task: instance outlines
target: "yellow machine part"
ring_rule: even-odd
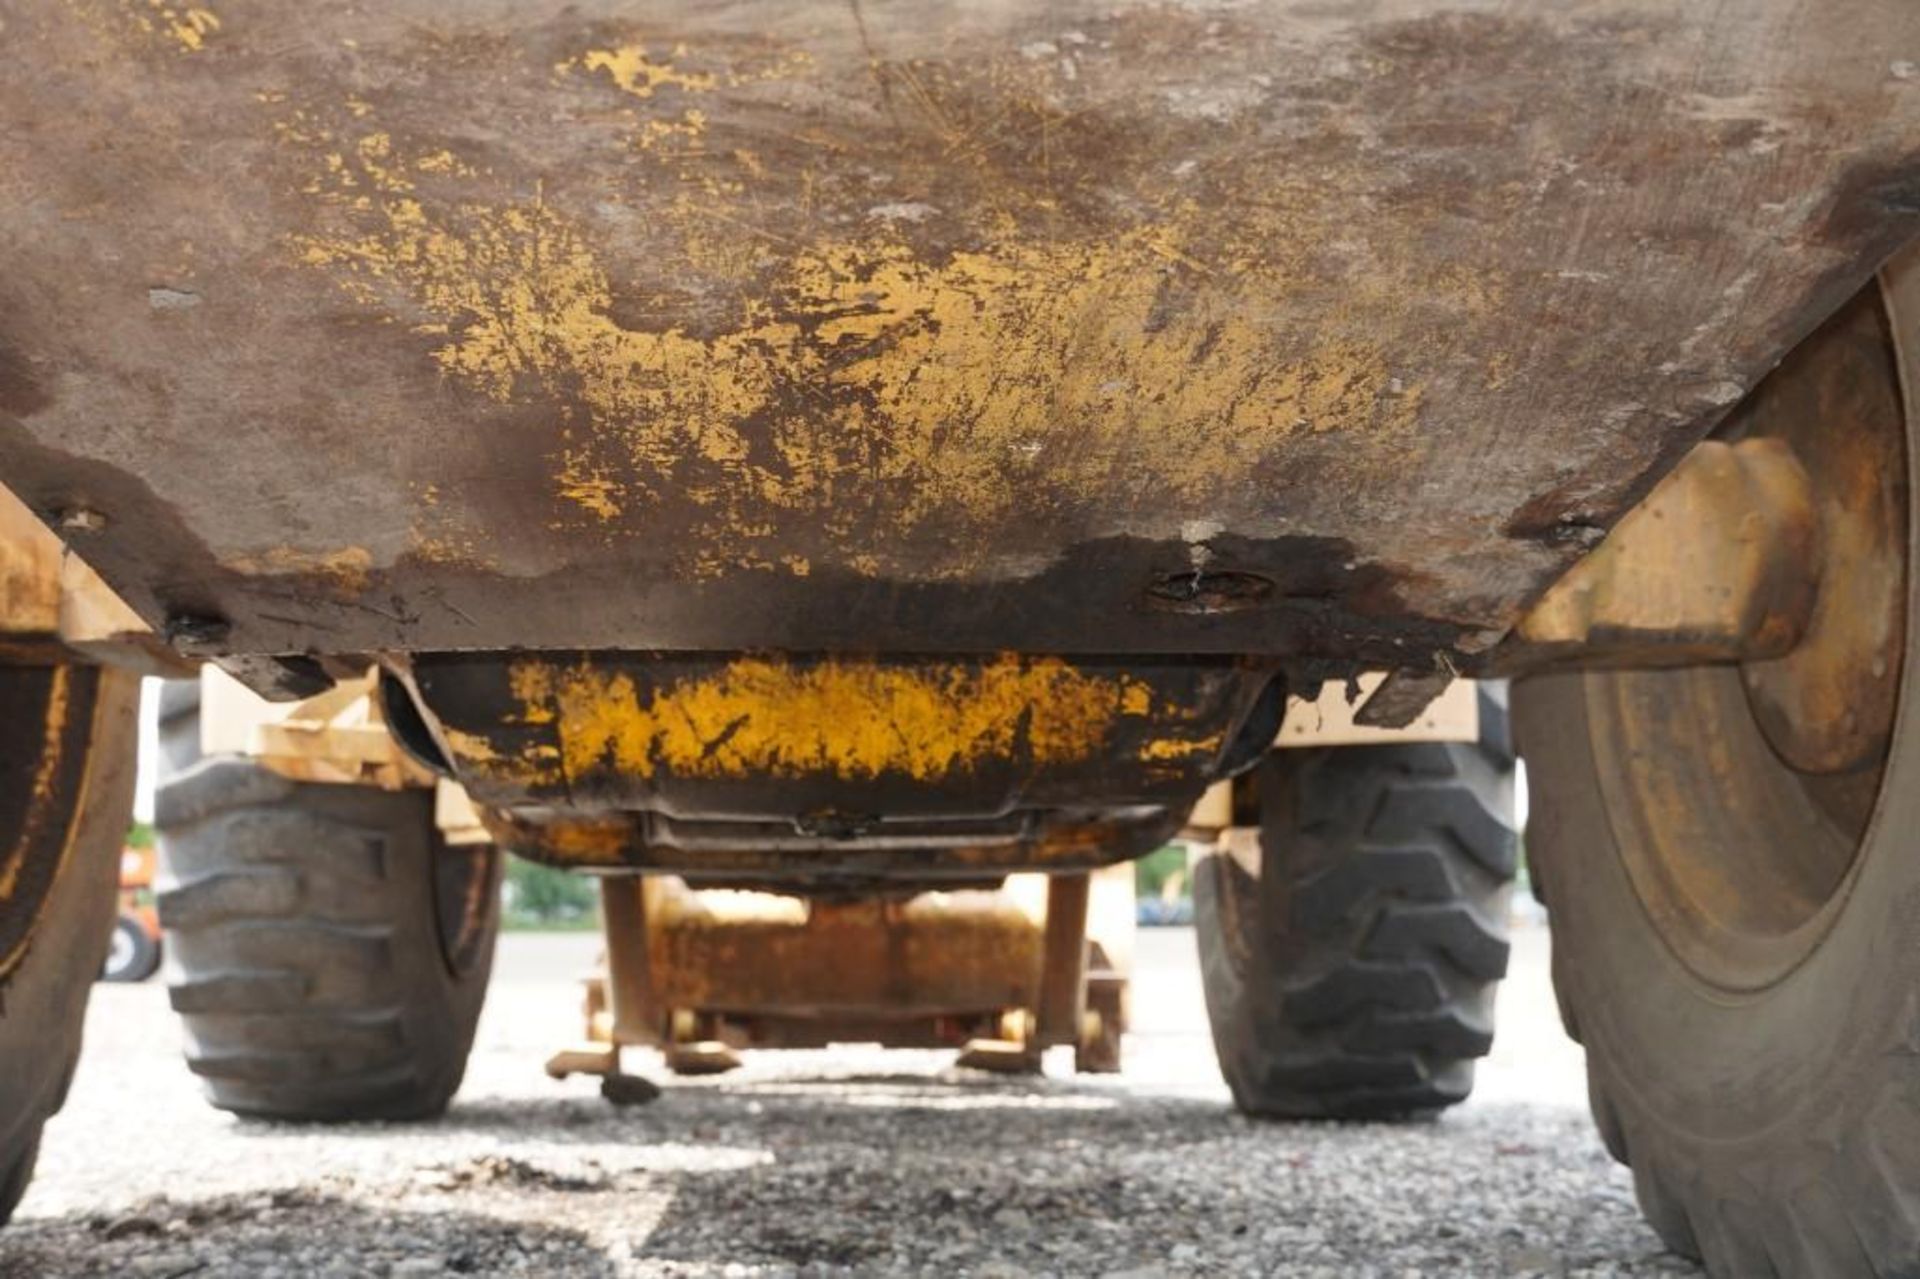
[[[402,750],[389,731],[377,691],[376,672],[341,681],[327,692],[295,703],[268,702],[218,668],[208,664],[199,674],[202,686],[200,729],[202,754],[237,754],[296,781],[374,786],[389,790],[434,789],[436,822],[444,838],[451,844],[484,843],[489,838],[463,787],[422,767]]]
[[[0,658],[35,662],[89,660],[127,667],[147,674],[180,675],[192,670],[157,640],[150,627],[136,614],[13,493],[0,486]],[[102,517],[88,510],[72,510],[60,517],[70,536],[84,539]]]
[[[1123,1029],[1134,932],[1133,868],[1127,863],[1087,875],[1010,875],[1002,887],[836,902],[749,891],[694,889],[673,876],[627,877],[603,881],[607,949],[605,971],[587,979],[587,1044],[558,1053],[549,1063],[550,1073],[615,1073],[623,1046],[659,1046],[676,1069],[709,1069],[742,1047],[817,1046],[835,1042],[964,1047],[975,1065],[1033,1067],[1048,1045],[1073,1044],[1085,1069],[1114,1069],[1087,1056],[1090,1045]]]

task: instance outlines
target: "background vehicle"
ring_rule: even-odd
[[[1675,6],[1596,0],[1533,12],[1423,0],[1326,7],[696,5],[322,8],[156,9],[17,3],[4,14],[24,57],[0,89],[0,206],[0,478],[114,588],[174,657],[214,662],[268,698],[312,700],[377,666],[380,715],[418,766],[465,789],[493,847],[597,874],[653,873],[820,898],[980,887],[1014,873],[1079,876],[1161,846],[1223,779],[1238,810],[1207,890],[1226,936],[1210,987],[1241,1104],[1264,1113],[1421,1109],[1459,1094],[1497,958],[1499,746],[1303,763],[1269,757],[1288,703],[1384,671],[1353,717],[1362,727],[1410,725],[1456,676],[1510,678],[1567,1013],[1592,1058],[1596,1118],[1665,1239],[1724,1273],[1902,1273],[1920,1264],[1920,1115],[1911,1042],[1913,813],[1911,423],[1920,160],[1920,10],[1903,0]],[[424,1114],[451,1090],[484,969],[489,854],[442,843],[424,790],[327,789],[210,756],[182,772],[167,815],[190,889],[172,909],[200,1070],[242,1110]],[[46,758],[75,700],[48,690],[88,649],[28,614],[30,759]],[[22,1167],[63,1066],[35,1085],[7,1158]],[[324,876],[286,862],[309,839],[338,848]],[[350,909],[354,926],[239,927],[256,918],[326,919]],[[407,996],[341,1020],[404,971]],[[304,1054],[324,1039],[341,1061],[323,1082]],[[10,791],[39,814],[33,766]]]
[[[118,909],[106,960],[101,975],[102,980],[122,982],[143,982],[159,969],[162,952],[162,935],[152,892],[155,875],[155,855],[152,849],[128,846],[122,850]]]

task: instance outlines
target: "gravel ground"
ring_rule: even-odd
[[[177,1056],[177,1034],[160,985],[98,988],[90,1013],[87,1050],[67,1108],[48,1128],[38,1179],[0,1243],[0,1275],[303,1276],[510,1274],[605,1276],[940,1272],[979,1275],[1686,1275],[1697,1271],[1663,1251],[1634,1208],[1629,1176],[1609,1162],[1587,1125],[1579,1050],[1559,1034],[1545,977],[1545,933],[1525,924],[1503,1000],[1501,1042],[1473,1101],[1435,1122],[1399,1126],[1253,1125],[1230,1112],[1210,1054],[1190,932],[1160,929],[1144,935],[1125,1074],[1077,1081],[1059,1056],[1042,1080],[1009,1080],[954,1070],[945,1054],[857,1049],[760,1055],[729,1077],[666,1082],[666,1096],[651,1106],[615,1110],[583,1078],[555,1084],[540,1072],[545,1053],[578,1034],[572,978],[592,954],[591,937],[506,937],[473,1063],[451,1114],[434,1125],[317,1129],[241,1122],[207,1108]]]

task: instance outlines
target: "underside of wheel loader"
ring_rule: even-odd
[[[207,662],[390,760],[320,778],[264,766],[266,739],[210,750],[204,704],[181,693],[161,815],[191,1057],[218,1105],[273,1116],[427,1115],[456,1089],[490,952],[499,850],[609,877],[605,1047],[805,1040],[775,1005],[849,1021],[876,1001],[1013,1047],[1086,1041],[1089,949],[1080,933],[1089,879],[1200,824],[1219,835],[1196,880],[1210,1015],[1235,1102],[1255,1115],[1349,1117],[1428,1112],[1464,1097],[1505,963],[1515,747],[1532,761],[1534,874],[1555,918],[1557,981],[1593,1068],[1595,1117],[1665,1240],[1725,1273],[1907,1273],[1920,1264],[1920,1133],[1908,1007],[1920,957],[1896,907],[1920,890],[1911,684],[1913,392],[1920,361],[1920,11],[1905,0],[1260,2],[463,4],[0,0],[0,480],[40,525],[0,541],[0,658],[22,683],[20,835],[80,827],[76,803],[29,784],[61,749],[122,749],[112,688],[88,736],[48,688],[103,661],[176,672]],[[952,938],[1005,925],[1025,984],[954,1000],[858,986],[877,958],[754,995],[751,973],[849,929],[898,977],[940,900]],[[735,894],[751,960],[718,948],[699,896]],[[694,997],[647,960],[674,953],[735,984]],[[303,933],[342,923],[382,942],[338,963]],[[1422,730],[1450,686],[1476,702],[1472,732]],[[1052,875],[1047,910],[1002,910],[1022,874]],[[431,796],[458,787],[473,815],[458,838]],[[35,1140],[52,1090],[9,1104]],[[908,985],[966,987],[957,961]],[[0,1151],[24,1185],[25,1136]]]

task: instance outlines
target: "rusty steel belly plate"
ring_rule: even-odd
[[[1125,665],[1006,654],[975,658],[883,659],[733,655],[554,654],[503,661],[493,656],[435,656],[418,661],[412,674],[422,699],[436,716],[450,761],[477,802],[498,808],[549,807],[588,812],[646,811],[707,820],[773,818],[837,823],[882,814],[891,820],[995,816],[1016,810],[1083,803],[1188,805],[1219,772],[1273,677],[1272,670],[1241,662],[1132,660]]]
[[[52,520],[149,621],[190,632],[202,651],[270,653],[533,648],[721,648],[1239,652],[1372,658],[1479,649],[1916,225],[1920,169],[1920,8],[1910,0],[1186,2],[580,1],[0,0],[0,479]]]

